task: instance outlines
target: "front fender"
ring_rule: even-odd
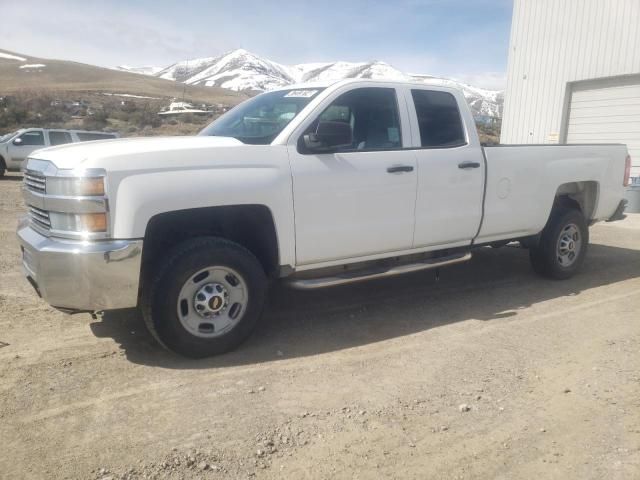
[[[115,195],[109,192],[112,212],[111,221],[114,238],[143,238],[150,219],[159,214],[172,211],[215,206],[251,205],[263,205],[271,211],[274,220],[279,249],[280,264],[293,265],[295,256],[293,210],[291,176],[283,169],[273,165],[252,165],[233,167],[225,166],[205,168],[187,168],[179,170],[151,171],[136,173],[130,173],[114,185]]]

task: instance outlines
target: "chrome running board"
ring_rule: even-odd
[[[472,256],[470,252],[464,252],[444,257],[432,258],[419,262],[400,265],[382,269],[362,271],[346,272],[342,274],[326,277],[302,279],[292,279],[287,282],[292,288],[306,290],[323,288],[368,280],[389,277],[409,273],[452,265],[468,261]]]

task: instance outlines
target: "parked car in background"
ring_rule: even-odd
[[[87,141],[113,139],[120,137],[118,133],[110,132],[58,129],[26,128],[0,137],[0,177],[4,175],[5,171],[19,171],[25,159],[36,150],[42,148],[59,145]]]

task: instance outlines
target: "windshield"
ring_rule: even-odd
[[[244,102],[234,108],[201,131],[199,135],[210,136],[220,136],[233,137],[246,144],[265,145],[270,144],[285,127],[322,89],[318,88],[284,90],[265,93]]]
[[[0,136],[0,143],[3,143],[9,140],[13,137],[17,135],[20,131],[16,131]]]

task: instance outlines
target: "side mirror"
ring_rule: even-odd
[[[20,138],[15,138],[12,143],[17,146],[21,146],[23,144],[23,140]]]
[[[305,147],[310,151],[315,152],[328,152],[340,148],[351,147],[353,140],[351,125],[349,123],[330,121],[320,121],[315,133],[308,134],[303,137]]]

